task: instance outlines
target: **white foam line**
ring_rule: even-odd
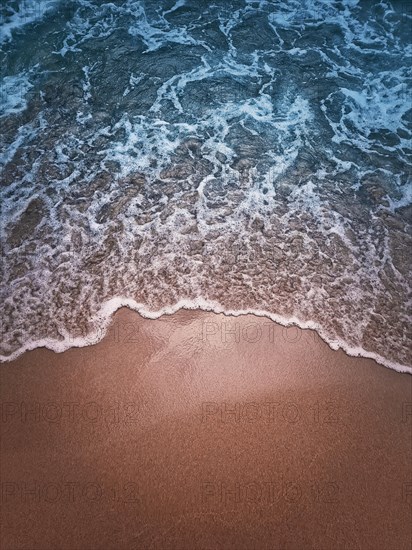
[[[74,347],[85,347],[97,343],[103,339],[106,334],[112,319],[113,314],[120,308],[125,307],[135,311],[145,318],[152,319],[157,319],[165,315],[171,315],[182,309],[208,311],[229,316],[253,315],[259,317],[265,317],[283,326],[297,326],[302,329],[315,330],[324,341],[334,350],[342,349],[349,356],[373,359],[379,364],[398,372],[412,374],[412,367],[391,361],[375,353],[367,351],[360,347],[352,347],[342,340],[331,340],[325,333],[324,329],[317,323],[313,321],[303,321],[294,316],[289,318],[284,317],[267,311],[251,309],[245,310],[227,310],[217,302],[205,300],[201,298],[194,300],[181,300],[174,304],[155,311],[148,310],[145,305],[129,298],[119,296],[105,302],[98,313],[91,319],[92,323],[99,326],[99,330],[84,337],[71,338],[67,333],[63,341],[49,338],[26,342],[23,346],[8,356],[0,355],[0,362],[9,362],[14,360],[25,352],[44,347],[57,353],[63,352]]]

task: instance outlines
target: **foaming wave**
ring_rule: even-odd
[[[229,316],[254,315],[258,317],[265,317],[285,327],[296,326],[302,329],[315,330],[324,341],[334,350],[343,349],[349,356],[369,358],[386,367],[401,373],[407,373],[412,374],[412,368],[389,360],[375,353],[365,350],[360,347],[352,347],[342,340],[331,338],[318,323],[313,321],[303,322],[294,317],[287,319],[268,311],[254,310],[226,310],[219,304],[215,302],[209,302],[200,298],[194,301],[188,301],[182,300],[171,306],[165,307],[157,311],[148,310],[145,306],[125,297],[115,297],[103,304],[100,310],[91,321],[96,328],[93,332],[81,337],[74,337],[66,333],[63,340],[47,338],[35,341],[27,341],[24,345],[9,356],[0,356],[0,361],[13,361],[23,353],[40,347],[44,347],[57,353],[61,353],[74,347],[84,347],[97,344],[105,337],[110,326],[114,313],[122,307],[126,307],[138,313],[143,317],[149,319],[157,319],[165,315],[172,315],[182,309],[207,311],[219,314],[224,314]]]
[[[3,358],[13,358],[26,349],[44,345],[59,350],[99,338],[117,304],[124,303],[144,314],[157,316],[180,307],[197,307],[235,314],[246,312],[265,315],[283,324],[293,323],[316,329],[328,343],[408,373],[410,363],[410,299],[411,195],[410,191],[411,111],[406,90],[410,81],[407,29],[411,18],[394,3],[314,0],[283,2],[260,0],[205,3],[189,0],[157,3],[127,0],[112,3],[78,0],[62,6],[57,19],[28,34],[30,49],[21,39],[4,41],[5,84],[11,92],[4,103],[2,146],[3,249],[6,259],[3,268]],[[19,72],[16,76],[14,58],[19,58]]]

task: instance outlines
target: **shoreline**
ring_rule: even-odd
[[[98,344],[104,339],[116,313],[124,307],[145,319],[154,320],[167,316],[171,316],[181,311],[195,311],[221,314],[227,317],[236,317],[252,315],[257,318],[265,318],[285,328],[294,327],[300,330],[308,330],[315,331],[320,338],[327,344],[330,349],[336,351],[341,349],[350,357],[370,359],[374,360],[376,364],[401,373],[412,374],[412,366],[401,364],[359,347],[352,347],[343,340],[329,338],[325,331],[320,325],[313,321],[304,322],[295,317],[285,318],[279,315],[263,310],[227,310],[217,303],[199,299],[195,301],[180,300],[172,306],[167,306],[157,311],[147,310],[145,305],[137,302],[132,299],[123,297],[115,297],[103,303],[102,307],[96,315],[92,317],[91,323],[100,327],[95,331],[85,336],[73,338],[67,334],[63,341],[47,338],[27,343],[9,355],[0,355],[0,364],[14,361],[26,353],[38,349],[47,349],[60,354],[73,348],[80,348]]]
[[[283,327],[254,316],[229,317],[212,313],[185,310],[154,320],[148,320],[125,308],[117,312],[105,337],[96,345],[71,349],[60,354],[38,348],[0,366],[2,492],[2,530],[0,543],[5,550],[67,550],[88,548],[173,550],[250,549],[274,550],[347,548],[408,550],[411,544],[412,488],[410,473],[412,414],[412,378],[375,364],[374,360],[347,356],[342,350],[332,351],[315,332]]]

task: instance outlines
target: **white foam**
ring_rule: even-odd
[[[178,8],[182,7],[186,4],[186,0],[177,0],[175,4],[168,10],[164,11],[162,14],[163,17],[168,14],[172,13],[178,9]]]
[[[29,75],[22,73],[12,76],[6,76],[1,79],[0,86],[0,118],[12,114],[16,114],[24,111],[27,107],[26,95],[33,86],[29,79]]]
[[[375,353],[367,351],[360,347],[351,347],[343,340],[330,337],[319,323],[312,321],[303,321],[296,317],[286,318],[271,312],[260,310],[227,310],[218,303],[200,298],[193,301],[181,300],[174,304],[156,311],[148,310],[146,306],[129,298],[118,296],[103,303],[98,313],[93,317],[92,323],[99,328],[85,337],[71,337],[66,333],[64,341],[49,338],[35,341],[28,341],[19,349],[9,356],[0,355],[0,361],[5,362],[13,361],[23,353],[40,347],[44,347],[57,353],[61,353],[73,347],[83,347],[97,343],[103,339],[109,327],[114,313],[122,307],[127,307],[148,319],[157,319],[165,315],[171,315],[182,309],[208,311],[219,314],[224,314],[230,316],[253,315],[260,317],[265,317],[283,326],[296,326],[302,329],[308,329],[316,331],[323,340],[334,350],[342,349],[347,355],[355,357],[362,357],[375,360],[379,364],[398,372],[412,374],[412,367],[393,362]]]
[[[411,50],[403,50],[396,31],[400,16],[389,16],[382,22],[355,1],[295,0],[285,3],[249,0],[238,10],[210,3],[205,10],[192,2],[186,6],[196,14],[188,25],[172,23],[186,20],[184,0],[168,3],[168,10],[134,0],[114,4],[88,0],[77,0],[75,14],[65,28],[53,37],[53,45],[70,69],[83,67],[82,92],[67,96],[64,108],[49,93],[41,93],[44,108],[32,123],[13,128],[2,158],[7,165],[17,151],[28,160],[24,175],[7,166],[8,183],[3,189],[7,223],[17,224],[33,196],[45,203],[47,225],[53,229],[48,241],[37,235],[9,250],[11,311],[10,351],[27,337],[18,328],[25,327],[29,340],[21,349],[46,345],[59,350],[101,339],[101,329],[84,340],[72,338],[64,331],[88,314],[95,324],[105,327],[116,307],[107,297],[114,295],[139,296],[140,268],[164,283],[160,289],[144,288],[157,305],[176,298],[174,307],[151,312],[148,307],[124,298],[115,299],[148,316],[158,316],[182,307],[200,308],[238,315],[245,311],[223,311],[223,305],[203,300],[180,302],[175,296],[222,296],[218,291],[206,294],[215,281],[201,276],[213,266],[224,264],[220,247],[237,247],[241,262],[228,262],[249,295],[258,309],[247,311],[272,318],[284,324],[315,327],[331,345],[365,355],[359,343],[384,355],[387,366],[405,358],[406,301],[393,314],[387,306],[385,282],[397,287],[392,298],[405,297],[408,283],[391,258],[391,233],[378,214],[411,204],[411,191],[404,183],[409,139],[404,88],[408,77],[403,61]],[[136,37],[126,63],[123,48],[132,41],[126,36],[119,55],[119,79],[99,78],[92,65],[96,39],[113,45],[112,32],[127,32]],[[353,218],[348,203],[361,189],[364,176],[379,179],[388,195],[376,207],[355,202]],[[255,16],[268,22],[268,49],[243,52],[241,42]],[[56,308],[57,288],[77,283],[81,296],[62,291],[65,302],[49,321],[44,314],[38,324],[26,325],[31,314]],[[188,281],[181,279],[169,288],[159,275],[179,257],[191,274]],[[108,250],[104,268],[87,262],[101,249],[117,223],[114,238],[123,258]],[[326,83],[322,100],[313,97],[313,82],[290,70],[302,65]],[[169,78],[151,74],[151,63],[160,56],[174,72]],[[295,275],[300,290],[284,297],[284,308],[277,296]],[[393,327],[384,342],[374,329],[376,317]],[[324,24],[336,28],[333,43],[317,41]],[[193,257],[187,253],[193,240],[203,239],[206,254]],[[40,334],[56,334],[56,324],[65,341],[35,339]],[[383,144],[375,134],[381,130],[401,136]],[[154,238],[143,244],[142,261],[133,247],[149,234]],[[112,118],[105,111],[94,112],[96,103],[114,106]],[[216,40],[206,32],[212,24],[225,35]],[[177,44],[190,68],[171,53]],[[24,286],[29,294],[35,281],[43,294],[22,295]],[[197,141],[194,149],[181,153],[188,139]],[[357,223],[360,217],[370,215],[370,228]],[[84,247],[71,245],[71,237],[80,235]],[[303,240],[303,248],[296,253],[292,237]],[[193,46],[203,46],[203,55],[196,60]],[[113,175],[113,162],[119,164],[118,183]],[[297,318],[282,317],[280,313],[296,311]],[[345,335],[340,345],[334,338],[334,332]],[[179,169],[188,169],[189,176],[180,178]],[[24,110],[25,92],[22,103],[9,107]],[[385,268],[395,274],[378,278]],[[138,99],[145,93],[143,113]],[[224,237],[215,242],[211,230]],[[29,247],[36,244],[36,261]],[[366,63],[372,53],[377,63]],[[51,265],[58,275],[51,279]],[[301,320],[321,319],[318,324]],[[251,229],[251,220],[261,225]]]
[[[2,25],[0,27],[0,44],[12,40],[14,31],[19,31],[27,25],[40,20],[54,8],[61,0],[19,0],[19,6],[17,11],[13,10],[13,13],[2,21]]]
[[[130,0],[127,4],[128,13],[133,14],[136,20],[134,24],[129,27],[129,34],[141,38],[147,47],[144,53],[155,51],[167,43],[174,43],[186,45],[201,46],[210,51],[210,47],[203,41],[193,38],[188,31],[185,26],[179,27],[171,27],[168,22],[163,16],[159,17],[157,21],[149,21],[144,6],[140,3],[131,3]],[[169,13],[185,4],[178,2],[175,7],[168,11],[162,14]]]

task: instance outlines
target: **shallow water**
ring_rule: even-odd
[[[25,350],[45,344],[58,351],[100,339],[112,312],[124,303],[151,317],[187,306],[234,313],[252,311],[280,321],[315,328],[332,347],[371,357],[396,370],[410,370],[411,236],[411,43],[412,14],[405,3],[306,0],[300,1],[167,2],[74,0],[31,2],[6,1],[2,6],[0,122],[3,126],[1,164],[3,272],[3,359],[13,358]]]

